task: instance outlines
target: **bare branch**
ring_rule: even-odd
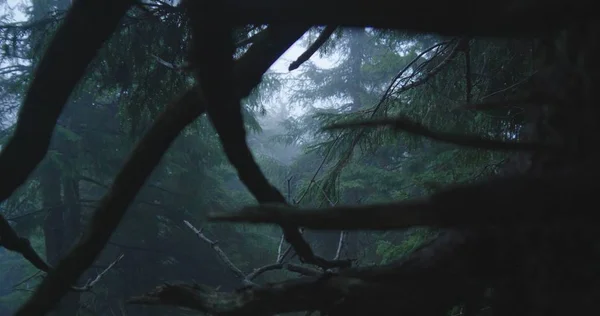
[[[247,275],[243,272],[231,261],[226,253],[219,247],[217,242],[212,240],[203,234],[202,230],[194,227],[191,223],[184,219],[184,224],[190,228],[199,238],[209,244],[229,269],[239,278],[240,278],[245,286],[259,286],[252,280],[260,275],[268,271],[285,269],[305,275],[314,276],[322,274],[320,271],[296,265],[283,263],[279,262],[261,267],[256,269]]]
[[[322,209],[301,209],[270,205],[269,206],[247,207],[236,213],[223,213],[210,215],[211,220],[235,222],[268,223],[296,225],[312,229],[330,230],[334,229],[347,230],[380,230],[397,229],[418,226],[451,227],[472,227],[482,225],[511,225],[526,222],[536,224],[542,217],[546,220],[564,218],[567,214],[558,210],[568,210],[571,217],[576,220],[589,215],[583,210],[579,213],[574,213],[570,205],[584,203],[594,203],[592,190],[597,172],[592,172],[588,169],[576,170],[568,173],[548,174],[539,176],[521,175],[450,187],[427,198],[416,199],[391,203],[360,206],[340,206]]]
[[[50,267],[33,248],[27,238],[19,237],[15,230],[11,226],[9,222],[0,213],[0,246],[12,251],[20,253],[23,257],[38,269],[46,272],[50,270]]]
[[[93,279],[87,282],[84,287],[78,288],[73,288],[79,291],[88,291],[92,289],[95,284],[97,284],[105,274],[119,262],[124,256],[124,254],[121,254],[100,273]]]
[[[209,244],[212,249],[216,252],[219,257],[232,272],[239,278],[240,278],[245,285],[256,285],[251,282],[241,270],[233,263],[222,249],[218,246],[218,242],[212,240],[203,234],[202,230],[194,227],[191,223],[184,219],[184,224],[190,228],[199,238]]]
[[[338,27],[337,25],[329,25],[331,26],[326,26],[324,30],[320,34],[316,40],[308,47],[306,51],[299,56],[296,60],[289,65],[288,71],[292,71],[298,68],[302,64],[311,58],[314,53],[328,40]]]
[[[284,235],[282,233],[278,247],[278,251],[277,256],[276,263],[280,263],[283,256],[283,247],[285,239]]]
[[[343,249],[346,235],[345,231],[341,231],[340,234],[338,242],[338,244],[334,260],[339,260],[341,255],[342,249]]]

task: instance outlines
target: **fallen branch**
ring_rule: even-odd
[[[406,117],[402,117],[365,120],[350,122],[337,123],[324,127],[325,130],[329,130],[351,128],[359,128],[387,126],[419,136],[426,137],[435,140],[462,146],[480,149],[504,151],[548,151],[559,150],[554,146],[550,146],[538,143],[518,142],[511,142],[482,138],[478,136],[433,131],[419,123],[413,121]]]
[[[127,303],[150,305],[168,305],[184,307],[215,315],[272,315],[277,313],[316,310],[327,312],[328,315],[367,315],[376,310],[378,315],[418,314],[429,315],[443,314],[456,305],[480,282],[486,282],[474,267],[478,264],[484,265],[489,258],[484,243],[468,234],[455,231],[448,231],[403,259],[390,265],[366,269],[352,268],[339,273],[314,278],[308,277],[252,288],[246,288],[230,293],[217,292],[199,285],[163,285],[142,296],[131,298]]]
[[[308,47],[306,51],[299,56],[296,60],[289,65],[288,71],[292,71],[296,69],[305,62],[310,59],[315,52],[328,40],[338,27],[336,24],[331,26],[326,26],[324,30],[320,34],[314,42]]]

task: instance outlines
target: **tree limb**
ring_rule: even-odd
[[[593,188],[598,173],[583,169],[581,170],[537,176],[521,175],[450,187],[429,197],[392,203],[357,206],[339,206],[321,209],[301,209],[272,205],[247,207],[236,213],[218,213],[210,215],[211,220],[234,222],[269,223],[295,225],[311,229],[328,230],[385,230],[421,226],[446,227],[471,227],[497,225],[512,225],[526,223],[537,225],[552,220],[563,220],[569,217],[575,221],[592,216],[586,210],[576,211],[570,206],[594,204]],[[568,214],[559,210],[568,210]]]
[[[300,55],[296,60],[289,65],[288,71],[292,71],[298,68],[302,64],[311,58],[314,53],[328,40],[338,27],[337,25],[329,25],[331,26],[326,26],[324,30],[320,34],[316,40],[307,48],[305,52]]]
[[[192,49],[190,62],[196,71],[197,80],[200,81],[207,99],[207,113],[220,138],[223,149],[230,163],[236,168],[239,178],[261,204],[268,203],[287,203],[283,195],[267,180],[254,158],[247,144],[245,126],[241,108],[240,99],[247,96],[250,91],[243,94],[229,91],[233,86],[228,71],[232,62],[233,44],[228,30],[230,26],[221,21],[214,25],[210,15],[215,13],[201,3],[193,1],[187,1],[188,11],[192,20],[192,33],[195,39]],[[339,263],[330,262],[315,255],[296,227],[283,225],[282,229],[286,239],[294,248],[300,259],[306,262],[327,268],[335,266]],[[308,30],[308,26],[304,25],[287,26],[288,32],[287,36],[274,37],[281,44],[278,48],[282,54],[298,39]],[[254,73],[254,80],[258,83],[267,67],[260,73]],[[277,58],[271,60],[263,59],[270,66]],[[226,10],[221,5],[220,10]]]

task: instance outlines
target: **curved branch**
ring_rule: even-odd
[[[247,144],[245,125],[242,113],[240,100],[248,95],[251,91],[229,91],[234,87],[229,69],[233,61],[233,45],[230,36],[229,27],[226,23],[212,24],[212,20],[204,14],[215,11],[208,10],[203,3],[192,1],[186,3],[188,7],[188,12],[193,21],[192,26],[192,33],[195,39],[189,61],[194,66],[197,79],[202,85],[203,91],[207,100],[207,113],[220,138],[223,149],[230,163],[236,168],[239,178],[261,204],[268,203],[287,203],[283,195],[268,181],[255,160]],[[279,55],[260,59],[261,63],[256,63],[256,67],[263,72],[252,72],[248,78],[257,84],[262,80],[262,76],[269,66],[308,30],[308,25],[287,25],[283,28],[270,28],[265,31],[272,36],[271,46],[279,50]],[[286,239],[294,248],[302,260],[323,267],[333,267],[337,264],[328,261],[315,255],[296,227],[283,225],[282,229]],[[260,53],[257,49],[254,53]]]
[[[298,68],[302,64],[312,57],[313,54],[328,40],[338,27],[336,24],[332,26],[326,26],[324,30],[320,34],[316,40],[308,47],[306,51],[299,56],[296,60],[289,65],[288,71],[292,71]]]
[[[55,306],[82,274],[93,262],[108,242],[111,235],[118,225],[131,203],[151,172],[183,128],[193,121],[203,112],[203,108],[198,101],[198,96],[196,90],[190,90],[179,100],[168,106],[166,110],[158,117],[152,127],[138,144],[120,172],[115,179],[112,186],[102,199],[98,208],[94,213],[90,222],[90,226],[81,241],[61,260],[56,268],[50,271],[28,302],[21,307],[16,315],[23,316],[43,315]]]
[[[134,4],[135,0],[112,0],[108,1],[78,0],[70,9],[40,62],[37,68],[20,111],[14,135],[0,154],[0,174],[4,175],[0,185],[0,201],[4,201],[22,184],[26,181],[30,174],[45,156],[49,146],[55,124],[77,82],[82,78],[88,66],[102,45],[111,35],[128,9]],[[77,49],[67,49],[71,47],[77,47]],[[60,81],[56,78],[60,73]]]

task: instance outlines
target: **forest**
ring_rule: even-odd
[[[600,243],[593,218],[598,170],[600,68],[595,67],[600,51],[600,22],[590,18],[592,1],[458,1],[402,2],[375,0],[367,2],[232,0],[0,0],[0,316],[317,315],[535,316],[593,314],[600,296]]]

